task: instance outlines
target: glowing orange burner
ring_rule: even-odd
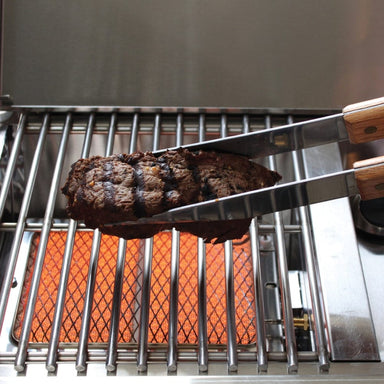
[[[170,269],[172,232],[162,232],[154,237],[151,284],[148,342],[157,344],[166,343],[168,339],[170,285]],[[198,289],[197,238],[189,234],[181,233],[180,239],[179,299],[178,306],[178,343],[183,344],[198,344]],[[56,300],[67,233],[51,231],[49,239],[37,299],[31,333],[30,343],[48,343],[50,335]],[[93,232],[78,231],[75,238],[60,336],[60,343],[78,343],[93,236]],[[90,327],[89,343],[108,343],[118,245],[118,238],[104,235],[101,239]],[[122,294],[118,343],[137,343],[140,320],[141,292],[144,241],[140,240],[131,240],[127,242]],[[233,247],[235,279],[235,293],[237,340],[239,344],[248,345],[256,342],[255,315],[252,264],[249,241],[239,243]],[[207,314],[208,340],[209,344],[226,344],[226,318],[224,252],[224,246],[207,244],[206,249],[207,289]],[[19,339],[27,299],[40,235],[36,233],[33,237],[24,283],[13,330],[15,340]]]

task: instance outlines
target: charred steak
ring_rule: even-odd
[[[150,152],[138,152],[131,154],[118,154],[107,157],[96,156],[79,160],[73,164],[62,191],[67,198],[67,211],[69,216],[76,220],[83,220],[89,228],[99,228],[101,232],[129,239],[150,237],[160,231],[174,227],[181,231],[188,232],[204,238],[208,243],[216,238],[216,243],[230,239],[241,238],[247,231],[251,219],[218,221],[214,222],[178,223],[161,225],[141,224],[130,226],[121,226],[105,227],[104,224],[129,220],[134,221],[142,217],[148,217],[179,206],[227,196],[274,185],[281,178],[279,174],[251,161],[246,157],[232,154],[209,151],[191,152],[185,149],[166,151],[162,156],[156,156]]]

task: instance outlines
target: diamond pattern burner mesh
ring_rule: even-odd
[[[167,343],[168,338],[172,236],[172,232],[162,232],[154,237],[149,312],[149,322],[148,343]],[[183,232],[180,236],[178,300],[178,343],[183,344],[198,344],[198,281],[197,238]],[[32,326],[30,342],[37,343],[48,343],[51,331],[66,239],[66,232],[51,232],[45,257]],[[93,236],[93,232],[79,231],[76,235],[74,244],[60,336],[60,343],[77,343],[79,338]],[[89,343],[104,343],[108,342],[118,247],[118,238],[104,235],[101,239],[97,270],[89,338]],[[122,291],[119,330],[119,343],[138,343],[143,272],[143,253],[144,241],[138,240],[127,241]],[[237,342],[244,345],[254,344],[256,340],[255,315],[252,264],[249,242],[245,241],[233,247],[235,282],[235,295]],[[225,287],[224,246],[207,244],[206,248],[207,324],[209,344],[226,344],[226,294]],[[40,234],[34,234],[18,309],[13,328],[14,340],[19,340]]]

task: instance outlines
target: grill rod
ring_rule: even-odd
[[[87,353],[89,334],[91,316],[95,285],[101,238],[101,232],[95,228],[93,237],[89,268],[87,282],[83,312],[83,316],[81,326],[79,338],[78,352],[76,362],[76,370],[83,373],[86,369]],[[112,154],[117,120],[117,114],[113,113],[111,116],[109,128],[105,153],[105,157]]]
[[[121,298],[123,285],[124,271],[126,255],[126,250],[127,242],[123,239],[119,239],[117,259],[115,276],[113,296],[111,318],[108,344],[106,366],[107,371],[112,372],[116,370],[117,350],[118,336],[119,330],[119,326],[121,303]]]
[[[298,208],[302,230],[304,253],[306,262],[312,305],[312,311],[314,319],[315,328],[317,339],[317,346],[319,362],[319,368],[321,372],[328,372],[330,363],[329,360],[324,320],[320,296],[320,286],[316,271],[317,270],[316,266],[314,246],[310,228],[310,223],[308,207],[304,206]],[[303,175],[300,164],[303,164],[302,150],[300,151],[293,151],[291,155],[293,160],[295,179],[299,180],[303,179]],[[293,122],[292,116],[288,116],[288,124],[294,123]]]
[[[295,336],[290,290],[288,273],[287,258],[284,237],[284,230],[282,216],[281,212],[275,212],[273,215],[276,228],[277,249],[276,249],[278,261],[281,292],[283,316],[284,317],[285,333],[287,355],[288,373],[296,373],[298,368],[297,350]],[[276,170],[276,159],[272,156],[268,156],[269,168],[272,170]],[[266,115],[265,125],[266,129],[271,129],[271,120],[270,115]]]
[[[41,156],[43,151],[46,135],[48,130],[50,117],[48,113],[44,115],[44,117],[35,151],[31,165],[30,172],[25,189],[24,196],[21,207],[16,227],[8,264],[4,277],[2,288],[1,290],[2,294],[0,298],[0,327],[2,328],[8,300],[16,265],[19,251],[23,235],[32,194],[36,178]]]
[[[144,257],[142,279],[142,291],[140,313],[140,319],[137,361],[137,368],[139,372],[144,372],[147,370],[148,350],[149,313],[150,300],[152,265],[153,243],[154,243],[153,238],[147,238],[144,243]],[[153,148],[158,148],[160,140],[161,122],[160,116],[158,113],[155,117],[154,131],[153,144]]]
[[[225,273],[226,303],[227,337],[227,360],[229,372],[236,372],[238,368],[238,362],[236,338],[236,329],[235,306],[234,276],[233,259],[233,242],[229,240],[224,243]],[[221,137],[227,137],[228,131],[228,123],[226,114],[222,114],[221,117],[221,126],[220,124]]]
[[[168,346],[168,351],[167,366],[168,372],[175,372],[177,368],[177,338],[178,334],[177,330],[178,322],[178,302],[179,272],[180,238],[180,234],[174,229],[172,229],[172,237],[171,260],[170,294],[169,317]]]
[[[144,262],[143,269],[142,288],[142,292],[140,312],[140,319],[139,338],[138,345],[137,368],[139,372],[144,372],[147,370],[148,350],[148,338],[149,316],[150,295],[151,287],[151,273],[152,265],[153,243],[153,238],[146,238],[144,246]]]
[[[168,355],[167,368],[169,372],[175,372],[177,368],[177,337],[178,315],[178,299],[179,293],[178,289],[179,285],[180,247],[180,233],[174,229],[172,229],[172,238],[171,261],[170,291],[169,323],[168,338]],[[181,113],[177,115],[176,130],[176,141],[175,146],[177,147],[183,145],[183,116]]]
[[[224,244],[225,260],[225,277],[226,299],[226,309],[227,331],[227,358],[228,368],[229,372],[236,372],[238,368],[238,361],[236,337],[236,329],[235,306],[234,276],[233,255],[233,244],[231,240],[227,240]]]
[[[144,246],[144,259],[142,283],[142,292],[140,312],[140,317],[139,338],[138,345],[137,366],[138,372],[146,372],[147,368],[148,354],[149,309],[150,302],[151,282],[152,263],[153,245],[153,237],[151,238],[145,239]],[[153,148],[155,149],[159,146],[161,125],[160,115],[158,113],[155,117],[153,144]]]
[[[202,238],[198,238],[198,364],[200,372],[206,372],[208,369],[208,342],[207,319],[207,286],[206,282],[207,278],[206,267],[206,246]]]
[[[266,336],[265,327],[264,302],[262,288],[262,282],[259,239],[259,226],[257,218],[254,218],[251,222],[249,231],[250,235],[251,249],[253,273],[253,277],[255,300],[255,319],[256,323],[255,325],[257,332],[257,358],[258,372],[267,372],[268,364],[266,349]],[[250,124],[248,115],[244,115],[243,120],[243,133],[249,133]]]
[[[63,166],[69,134],[72,124],[72,114],[68,113],[66,117],[65,124],[63,131],[53,175],[49,194],[48,198],[46,211],[44,217],[42,230],[34,267],[28,299],[26,308],[17,352],[15,360],[15,367],[16,371],[20,372],[24,371],[28,345],[34,312],[39,286],[47,245],[49,238],[49,233],[54,211],[56,196],[59,189],[60,177],[62,172]]]
[[[208,368],[208,342],[207,319],[207,286],[206,282],[207,278],[206,269],[206,246],[202,238],[198,238],[198,290],[198,364],[200,372],[207,372]],[[198,133],[200,142],[205,140],[205,136],[206,126],[205,128],[206,119],[205,114],[199,114],[199,126]]]
[[[120,314],[122,289],[123,289],[123,282],[125,262],[126,255],[127,241],[121,238],[119,239],[117,260],[115,278],[113,296],[110,331],[109,336],[107,353],[106,368],[110,373],[116,370],[117,352],[118,338]],[[131,153],[135,151],[137,146],[137,141],[139,126],[139,115],[136,113],[133,118],[132,128],[131,132],[129,152]]]
[[[52,324],[52,330],[49,342],[47,359],[46,364],[46,369],[50,372],[55,372],[57,367],[58,347],[64,307],[70,269],[72,258],[73,249],[77,227],[77,221],[70,219],[68,229],[64,253],[63,256],[62,267],[56,300],[56,304]],[[81,153],[81,157],[84,158],[88,157],[91,145],[94,126],[95,124],[95,113],[90,113]]]
[[[257,335],[257,354],[258,372],[266,372],[268,365],[266,350],[266,336],[265,327],[264,304],[262,288],[261,266],[260,257],[259,235],[257,219],[255,218],[251,221],[250,231],[251,249],[253,268],[255,300],[255,316]]]
[[[25,230],[35,232],[41,232],[42,227],[42,223],[38,221],[34,221],[28,220],[25,224]],[[67,231],[69,226],[68,220],[63,222],[62,220],[52,222],[51,231]],[[258,223],[258,228],[259,234],[271,234],[275,233],[275,226],[270,224],[266,224]],[[301,225],[293,224],[284,224],[284,229],[285,233],[293,234],[294,233],[301,233],[302,228]],[[17,227],[17,223],[9,222],[0,223],[0,231],[14,232],[15,228]],[[77,223],[78,230],[83,232],[85,231],[90,232],[93,230],[86,227],[84,223]]]

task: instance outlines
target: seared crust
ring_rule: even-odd
[[[87,227],[98,228],[103,232],[128,239],[152,237],[157,232],[174,227],[179,230],[189,232],[210,241],[222,242],[229,239],[241,238],[248,229],[250,219],[209,222],[180,223],[159,225],[145,224],[125,226],[104,227],[104,224],[123,221],[134,221],[142,217],[148,217],[179,206],[227,196],[273,185],[281,178],[279,174],[253,162],[244,156],[208,151],[193,153],[185,149],[169,151],[158,157],[149,152],[137,152],[129,155],[119,154],[106,157],[96,156],[86,159],[81,159],[74,163],[62,191],[67,196],[67,211],[69,216],[76,220],[84,220]]]

